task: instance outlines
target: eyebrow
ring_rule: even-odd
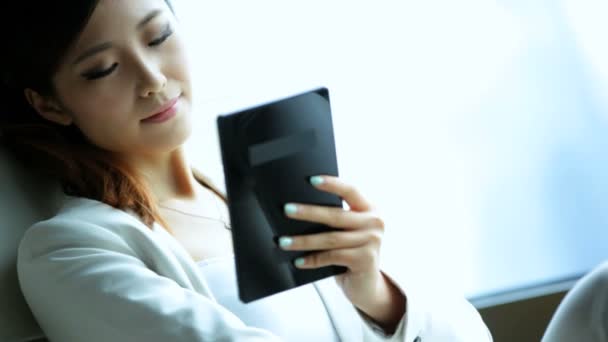
[[[84,60],[96,54],[106,50],[113,46],[111,42],[106,42],[95,46],[87,50],[82,54],[74,60],[73,65],[78,64]],[[156,17],[162,13],[162,9],[155,9],[148,14],[136,25],[136,29],[139,30]]]

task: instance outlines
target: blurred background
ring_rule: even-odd
[[[387,224],[382,257],[383,267],[405,278],[416,279],[465,296],[483,311],[545,296],[563,293],[572,282],[606,258],[608,177],[608,45],[604,37],[608,27],[608,3],[595,0],[523,0],[277,1],[200,1],[174,0],[188,41],[195,87],[195,133],[187,145],[194,163],[222,187],[224,183],[215,122],[217,115],[326,85],[330,91],[340,176],[358,187],[379,209]],[[548,316],[555,301],[542,315]]]

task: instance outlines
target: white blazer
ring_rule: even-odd
[[[23,293],[35,317],[50,341],[64,342],[79,341],[95,342],[240,341],[279,341],[271,332],[245,325],[237,316],[216,302],[196,264],[179,243],[157,223],[152,231],[140,221],[134,213],[117,209],[96,200],[68,196],[64,206],[53,218],[38,223],[29,228],[20,243],[18,255],[18,276]],[[474,308],[463,298],[437,299],[398,284],[407,296],[406,313],[394,335],[386,336],[376,330],[354,309],[332,277],[313,283],[320,295],[341,340],[346,342],[365,341],[452,341],[483,342],[492,340],[489,331]]]

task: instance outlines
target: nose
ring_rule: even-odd
[[[145,98],[155,94],[163,91],[167,83],[167,79],[163,73],[160,67],[155,63],[151,61],[147,61],[141,60],[140,64],[139,89],[140,96]]]

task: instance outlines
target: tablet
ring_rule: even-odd
[[[316,175],[329,175],[338,176],[338,169],[328,88],[319,88],[217,117],[217,124],[232,231],[239,295],[241,301],[246,303],[322,279],[345,272],[346,268],[342,266],[332,266],[305,270],[296,268],[292,261],[311,252],[285,251],[279,248],[277,242],[279,236],[312,234],[336,229],[320,224],[289,219],[284,215],[283,206],[287,202],[305,203],[342,208],[342,200],[339,196],[315,189],[309,182],[310,177]]]

